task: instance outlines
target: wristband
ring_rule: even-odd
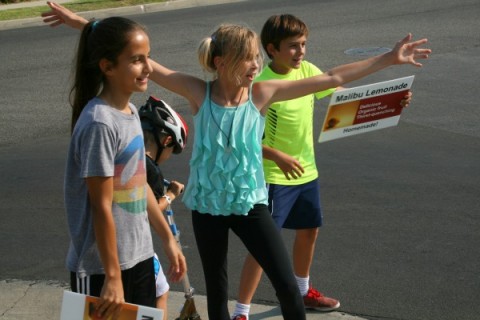
[[[171,196],[165,195],[161,196],[166,199],[167,203],[170,205],[172,202],[171,198],[169,197]]]

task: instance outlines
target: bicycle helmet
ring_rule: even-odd
[[[178,154],[182,152],[186,145],[188,133],[188,128],[186,123],[182,117],[172,108],[162,100],[157,99],[156,97],[150,96],[144,105],[140,107],[138,112],[143,130],[151,131],[154,134],[159,151],[164,150],[157,136],[162,133],[172,136],[174,146],[173,147],[173,153]]]

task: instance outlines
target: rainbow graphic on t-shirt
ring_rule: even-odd
[[[132,214],[140,214],[146,212],[146,183],[145,156],[143,137],[139,135],[133,139],[129,145],[116,157],[115,162],[114,185],[113,201],[125,211]]]

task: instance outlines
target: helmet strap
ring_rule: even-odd
[[[164,147],[160,140],[158,132],[156,128],[153,128],[153,132],[155,141],[157,146],[157,150],[155,158],[155,162],[156,164],[160,156],[163,151]]]

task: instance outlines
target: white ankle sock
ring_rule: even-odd
[[[301,295],[304,296],[307,294],[309,287],[309,276],[305,278],[301,277],[299,277],[295,275],[295,276]]]
[[[237,302],[235,308],[235,312],[234,310],[233,316],[240,315],[245,315],[247,319],[247,320],[249,319],[248,314],[249,316],[250,306],[251,305],[248,305]]]

